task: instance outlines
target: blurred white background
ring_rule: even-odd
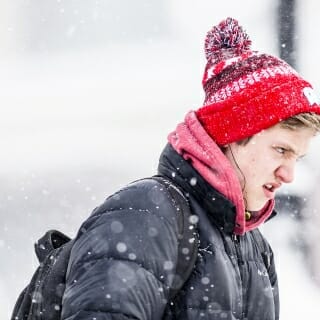
[[[237,18],[244,27],[252,40],[254,49],[278,55],[276,18],[279,0],[260,1],[248,0],[237,1],[145,0],[90,1],[80,0],[0,0],[0,85],[0,142],[1,154],[0,179],[0,255],[0,319],[8,319],[16,298],[31,276],[37,264],[32,245],[47,229],[56,228],[73,236],[82,222],[106,196],[132,180],[155,173],[159,155],[166,142],[167,135],[184,116],[187,111],[200,107],[203,100],[201,81],[205,63],[203,43],[206,32],[215,24],[229,16]],[[307,250],[305,244],[315,241],[320,220],[314,204],[307,219],[295,219],[290,212],[282,215],[263,227],[276,252],[281,290],[281,319],[319,319],[320,312],[317,306],[320,296],[320,290],[315,283],[316,273],[309,272],[320,266],[316,253],[320,247],[313,246]],[[316,0],[299,1],[297,5],[298,70],[319,90],[320,46],[317,38],[320,21],[317,16],[320,6]],[[307,177],[318,177],[317,142],[304,166],[302,183],[287,192],[302,193],[308,203],[316,203],[308,190],[316,189],[315,180]]]

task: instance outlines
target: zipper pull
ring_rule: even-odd
[[[239,242],[239,240],[238,235],[234,234],[233,233],[231,237],[234,243],[235,242]]]

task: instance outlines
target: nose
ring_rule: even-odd
[[[276,178],[282,182],[285,183],[290,183],[294,181],[295,171],[296,162],[295,161],[291,161],[281,165],[276,171]]]

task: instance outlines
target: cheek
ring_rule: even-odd
[[[260,162],[258,158],[254,156],[249,156],[251,157],[244,158],[244,159],[241,164],[241,169],[242,167],[245,172],[246,170],[246,173],[254,172],[257,166]]]
[[[254,172],[259,172],[259,174],[270,171],[270,169],[276,166],[276,162],[274,158],[273,157],[262,152],[257,152],[257,154],[249,158],[248,157],[247,165],[248,169]]]
[[[257,175],[254,164],[256,162],[249,160],[245,163],[241,163],[243,164],[240,166],[239,166],[241,170],[240,180],[243,184],[244,183],[244,181],[248,188],[248,185],[252,185],[252,184],[258,175]]]
[[[250,185],[260,184],[260,181],[265,175],[270,173],[271,168],[273,164],[269,161],[266,160],[266,158],[255,157],[251,157],[244,163],[242,163],[242,171],[245,176],[247,183],[250,183]]]

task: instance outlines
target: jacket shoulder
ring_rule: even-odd
[[[152,248],[145,250],[150,245],[163,247],[166,245],[164,252],[172,251],[169,256],[175,255],[177,245],[179,230],[178,214],[179,209],[164,185],[152,179],[143,179],[132,183],[123,188],[106,199],[103,204],[96,208],[91,215],[82,225],[76,237],[74,247],[71,254],[74,264],[84,260],[91,260],[93,256],[100,257],[112,255],[115,258],[123,259],[122,249],[126,248],[124,253],[128,254],[128,248],[132,246],[132,251],[140,251],[139,256],[144,256],[146,252],[152,252]],[[82,252],[91,252],[89,256],[79,254],[79,250]]]
[[[91,216],[82,226],[77,236],[72,250],[68,268],[66,289],[64,297],[64,315],[67,317],[83,309],[97,310],[110,316],[115,313],[130,315],[136,319],[151,319],[155,313],[161,316],[165,307],[164,301],[168,299],[169,289],[172,284],[178,258],[178,227],[174,204],[166,188],[158,182],[151,179],[143,179],[130,184],[109,197],[102,205],[95,210]],[[111,298],[106,301],[105,293],[111,293]],[[120,300],[124,303],[120,305],[115,303]],[[101,291],[97,290],[97,283]]]
[[[176,207],[175,202],[171,194],[163,184],[151,178],[145,178],[129,184],[110,196],[98,207],[94,210],[91,217],[94,218],[109,212],[120,211],[137,211],[151,214],[155,214],[164,218],[169,219],[175,216]]]

